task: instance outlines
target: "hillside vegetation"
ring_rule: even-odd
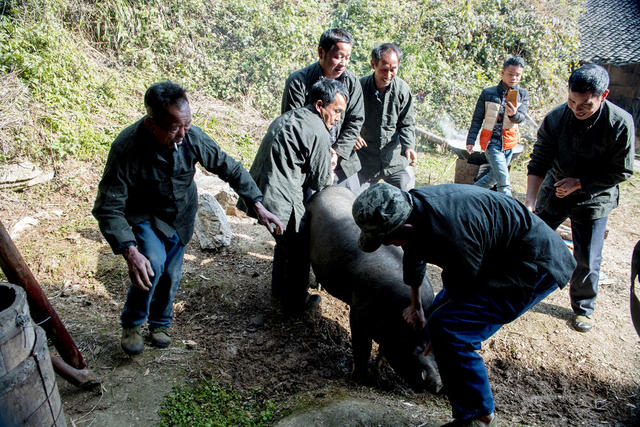
[[[232,103],[250,104],[268,118],[278,114],[283,83],[289,72],[317,60],[317,41],[323,29],[336,26],[351,30],[356,40],[350,67],[360,76],[370,72],[368,61],[371,48],[382,41],[395,41],[406,53],[400,72],[419,99],[418,119],[422,126],[437,131],[436,121],[443,113],[455,119],[461,129],[467,126],[480,89],[498,81],[500,65],[508,54],[522,55],[528,64],[522,84],[532,92],[532,111],[540,117],[554,104],[576,59],[578,42],[575,22],[580,11],[579,1],[452,0],[445,2],[430,0],[366,0],[338,2],[323,0],[288,1],[270,0],[87,0],[5,0],[0,2],[0,121],[0,162],[20,156],[51,162],[70,156],[85,160],[102,156],[119,130],[143,113],[141,97],[149,83],[166,78],[179,82],[193,92]],[[199,122],[195,123],[219,138],[215,121]]]

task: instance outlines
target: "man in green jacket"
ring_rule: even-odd
[[[338,81],[331,79],[321,79],[310,88],[310,104],[286,112],[273,121],[261,143],[251,168],[250,173],[263,193],[265,206],[279,217],[284,227],[284,234],[274,236],[276,241],[272,271],[272,295],[281,301],[287,311],[299,311],[318,304],[320,300],[319,295],[312,296],[307,293],[310,266],[308,240],[308,231],[304,224],[304,199],[308,190],[319,191],[332,183],[332,168],[337,160],[337,156],[331,147],[330,129],[338,122],[348,103],[348,93]]]
[[[402,57],[402,52],[398,46],[392,43],[385,43],[375,47],[371,54],[371,65],[374,71],[371,75],[360,79],[363,92],[365,120],[355,146],[362,167],[358,175],[360,188],[358,192],[362,191],[381,179],[388,183],[406,192],[415,186],[415,177],[413,169],[417,156],[415,149],[415,121],[412,94],[406,82],[396,76]]]
[[[122,332],[121,346],[127,354],[134,355],[143,352],[141,326],[147,319],[152,342],[157,347],[166,347],[171,343],[167,329],[171,326],[173,301],[179,285],[185,247],[192,235],[198,203],[197,190],[193,179],[196,163],[228,182],[253,210],[258,220],[271,231],[281,235],[283,227],[279,219],[262,206],[262,194],[243,166],[223,152],[216,143],[200,129],[191,125],[191,112],[185,90],[175,83],[164,81],[152,85],[147,91],[144,99],[147,115],[121,132],[112,144],[92,212],[98,222],[101,231],[115,254],[122,254],[127,262],[131,284],[121,316]]]
[[[577,331],[588,332],[594,324],[592,316],[597,295],[602,253],[608,215],[618,205],[619,193],[618,184],[629,178],[633,173],[634,151],[634,124],[630,114],[607,100],[609,80],[608,72],[602,67],[594,64],[587,64],[575,70],[569,78],[568,102],[557,107],[548,114],[540,127],[528,167],[526,206],[554,229],[569,217],[571,221],[574,254],[577,264],[570,281],[570,293],[571,305],[575,315],[573,325]]]
[[[348,92],[348,104],[343,114],[342,119],[331,128],[332,145],[338,155],[338,164],[335,170],[334,184],[356,190],[358,183],[357,173],[360,168],[360,161],[354,150],[354,146],[360,133],[360,129],[364,120],[364,110],[360,83],[356,76],[347,69],[354,41],[350,33],[342,29],[333,28],[325,31],[321,36],[318,48],[319,61],[292,73],[286,81],[282,100],[281,113],[309,104],[311,86],[322,78],[337,79]]]

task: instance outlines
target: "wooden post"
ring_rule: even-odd
[[[9,282],[22,287],[26,292],[32,318],[37,323],[45,330],[63,360],[76,369],[85,369],[87,366],[75,343],[55,311],[10,237],[4,226],[0,220],[0,265]]]

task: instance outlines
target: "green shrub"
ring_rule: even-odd
[[[395,40],[406,52],[400,72],[418,98],[417,117],[422,126],[437,130],[437,120],[442,113],[453,117],[462,129],[468,125],[480,89],[498,82],[501,63],[510,54],[522,55],[528,64],[522,84],[532,93],[531,109],[546,112],[557,102],[558,88],[563,87],[577,52],[576,18],[579,10],[573,0],[542,1],[484,0],[354,0],[336,3],[323,0],[292,2],[281,0],[223,0],[218,2],[201,0],[112,0],[82,2],[75,0],[13,0],[11,11],[0,16],[0,74],[16,70],[32,96],[27,113],[33,115],[38,130],[17,130],[18,140],[32,140],[19,150],[35,155],[90,157],[105,152],[117,131],[140,116],[143,90],[153,81],[170,78],[193,90],[230,102],[249,102],[269,118],[278,114],[283,85],[288,73],[317,60],[317,40],[324,29],[337,25],[352,31],[356,41],[350,67],[360,76],[370,72],[369,52],[376,43]]]

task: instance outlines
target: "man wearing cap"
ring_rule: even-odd
[[[474,186],[450,184],[420,188],[405,192],[385,183],[379,183],[364,191],[353,203],[353,216],[361,231],[359,246],[363,251],[374,252],[381,244],[402,246],[404,253],[403,264],[404,282],[411,287],[411,304],[402,314],[410,325],[421,328],[426,326],[440,373],[451,404],[456,425],[496,425],[493,398],[483,360],[476,350],[504,324],[513,321],[557,288],[565,286],[575,266],[573,257],[560,237],[522,204],[511,197]],[[420,285],[425,274],[427,262],[442,267],[443,290],[438,293],[426,316],[421,305]]]

